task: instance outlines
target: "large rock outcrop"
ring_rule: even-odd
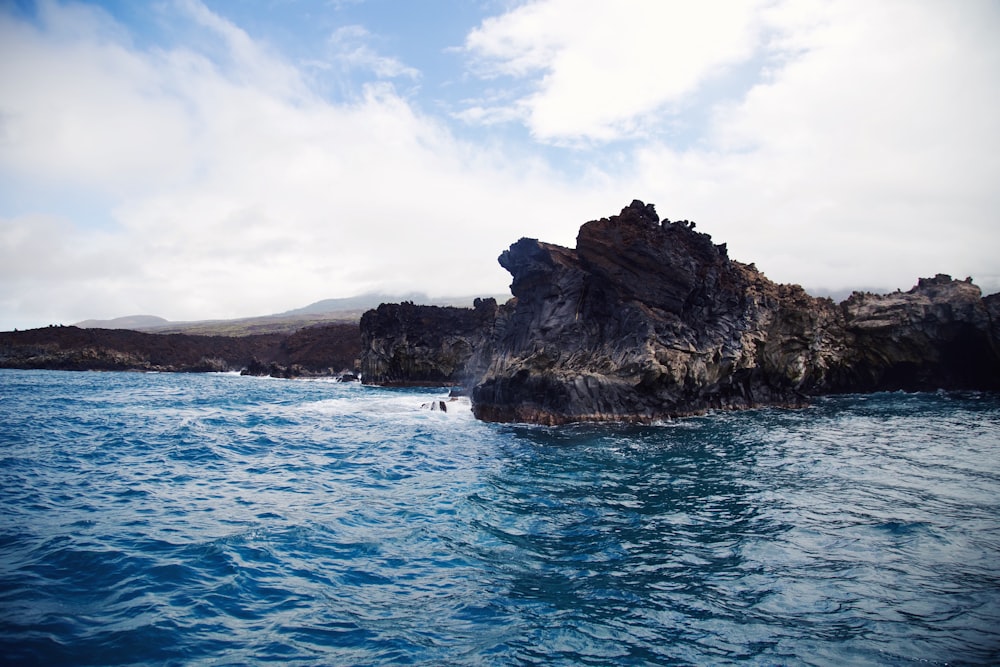
[[[387,307],[361,321],[369,381],[400,384],[449,379],[473,384],[472,399],[474,414],[483,420],[556,424],[577,421],[648,421],[723,409],[804,405],[812,395],[855,391],[1000,388],[997,324],[1000,298],[982,296],[977,286],[942,275],[922,280],[911,291],[885,295],[856,293],[841,304],[808,295],[800,286],[774,284],[752,266],[729,259],[726,247],[695,231],[693,223],[660,221],[653,206],[635,201],[618,215],[583,224],[574,250],[525,238],[513,244],[498,260],[513,275],[511,302],[464,316],[428,317],[429,312]]]
[[[752,266],[729,259],[725,246],[713,244],[710,236],[694,231],[694,223],[660,221],[652,206],[635,201],[618,215],[584,224],[579,231],[575,250],[521,238],[498,261],[511,273],[514,299],[496,322],[492,362],[473,391],[473,408],[479,419],[553,424],[573,421],[650,420],[700,413],[707,410],[803,405],[811,395],[836,392],[1000,387],[1000,357],[988,307],[976,285],[941,275],[922,281],[911,291],[881,296],[857,293],[839,306],[828,299],[813,298],[798,286],[774,284]]]
[[[817,389],[858,392],[885,390],[982,389],[1000,389],[1000,332],[997,328],[997,312],[991,312],[990,303],[1000,305],[996,295],[984,299],[979,288],[968,278],[961,281],[939,273],[935,278],[922,278],[910,291],[881,295],[855,293],[841,305],[845,332],[839,376]]]
[[[365,383],[389,386],[448,386],[468,384],[481,376],[490,360],[492,328],[497,312],[496,299],[476,299],[473,309],[444,306],[417,305],[410,302],[395,304],[381,304],[377,309],[366,312],[361,318],[361,375]]]

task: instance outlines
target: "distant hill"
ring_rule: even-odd
[[[315,302],[304,307],[277,314],[228,320],[180,321],[170,321],[160,317],[148,315],[137,315],[105,320],[89,319],[73,325],[80,328],[125,329],[153,333],[180,333],[200,335],[242,336],[260,334],[291,333],[307,327],[335,323],[358,322],[365,311],[375,308],[382,303],[409,301],[422,305],[472,307],[476,296],[454,297],[431,299],[422,293],[413,292],[400,295],[369,293],[352,297],[327,299]],[[484,295],[496,299],[500,302],[506,301],[510,295]]]
[[[364,311],[369,309],[376,308],[379,304],[389,302],[412,301],[416,303],[431,305],[426,294],[414,292],[401,295],[392,295],[381,293],[368,293],[352,297],[324,299],[313,303],[304,307],[280,313],[275,317],[324,314],[338,312]],[[473,300],[469,298],[470,306]]]
[[[126,329],[139,330],[169,324],[169,321],[161,317],[150,315],[133,315],[106,320],[89,319],[74,325],[80,328]]]
[[[809,295],[820,298],[830,298],[836,303],[840,303],[850,297],[855,291],[862,292],[868,292],[874,294],[885,294],[893,291],[892,289],[884,287],[870,286],[860,286],[862,287],[831,289],[820,287],[808,287],[804,288]]]

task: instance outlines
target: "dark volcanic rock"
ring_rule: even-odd
[[[511,273],[513,299],[499,308],[492,300],[469,310],[386,304],[362,317],[364,381],[380,384],[436,384],[471,383],[473,411],[482,420],[555,424],[576,421],[646,421],[700,413],[707,410],[804,405],[812,395],[883,390],[1000,389],[1000,295],[983,298],[978,286],[942,275],[922,280],[911,291],[885,295],[856,293],[842,304],[812,297],[799,286],[774,284],[752,266],[729,259],[725,244],[717,245],[690,222],[659,221],[653,206],[635,201],[618,215],[587,223],[580,228],[575,250],[522,238],[500,256],[499,263]]]
[[[77,370],[210,371],[238,370],[260,350],[278,346],[279,340],[273,336],[237,338],[194,336],[180,334],[160,335],[126,330],[86,329],[71,327],[52,327],[15,332],[0,333],[0,366],[7,368]]]
[[[278,362],[289,365],[291,377],[308,376],[338,376],[349,370],[351,375],[359,370],[361,352],[360,329],[357,323],[335,323],[306,327],[298,330],[282,339],[280,354],[276,354]]]
[[[909,291],[883,295],[856,293],[841,304],[844,315],[846,332],[840,386],[834,381],[825,389],[847,391],[961,389],[994,389],[1000,387],[1000,350],[996,314],[991,312],[991,304],[997,304],[996,295],[984,299],[979,288],[969,279],[960,282],[940,273],[933,278],[922,279]]]
[[[460,385],[482,374],[489,359],[489,342],[497,308],[495,299],[476,299],[474,309],[416,305],[410,302],[398,304],[381,304],[377,309],[366,312],[361,318],[361,376],[365,383],[392,386],[437,386]]]
[[[991,338],[993,342],[1000,341],[1000,293],[996,293],[983,298],[990,321]]]
[[[615,216],[587,223],[580,229],[575,250],[522,238],[498,259],[512,275],[514,300],[499,311],[490,342],[492,360],[472,392],[473,410],[480,419],[554,424],[574,421],[649,420],[699,413],[711,409],[735,409],[769,405],[800,406],[814,394],[888,389],[997,388],[1000,372],[994,318],[976,286],[941,276],[923,281],[910,292],[881,296],[856,294],[839,307],[829,300],[812,298],[797,286],[775,285],[753,267],[729,259],[724,245],[717,245],[687,222],[660,224],[652,207],[637,201]]]
[[[292,334],[264,334],[234,337],[179,334],[153,334],[127,330],[85,329],[74,327],[50,327],[17,332],[0,332],[0,367],[9,368],[75,370],[125,370],[191,372],[251,370],[251,374],[262,374],[289,377],[304,375],[331,375],[356,368],[360,353],[360,334],[356,324],[333,324],[303,329]]]

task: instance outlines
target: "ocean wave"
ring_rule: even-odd
[[[11,664],[675,664],[996,664],[1000,654],[1000,397],[989,394],[885,394],[823,398],[808,410],[723,413],[653,425],[575,425],[553,428],[476,422],[465,399],[431,411],[433,401],[448,400],[441,390],[393,390],[325,382],[275,381],[220,375],[195,376],[1,371],[0,384],[0,651]]]

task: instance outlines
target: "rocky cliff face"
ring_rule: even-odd
[[[377,309],[366,312],[361,319],[361,373],[363,382],[388,386],[446,386],[466,384],[483,374],[490,358],[492,327],[498,310],[495,299],[476,300],[474,309],[416,305],[409,302],[398,304],[381,304]]]
[[[976,286],[941,276],[923,281],[910,292],[879,296],[857,293],[841,305],[809,296],[799,286],[775,285],[753,267],[729,259],[724,245],[717,245],[687,222],[660,221],[652,206],[636,201],[616,216],[586,223],[580,230],[575,250],[523,238],[501,255],[500,262],[512,275],[513,301],[499,310],[489,343],[490,362],[473,389],[473,410],[480,419],[555,424],[574,421],[651,420],[693,414],[712,409],[738,409],[769,405],[800,406],[813,394],[889,389],[1000,388],[1000,357],[989,309]]]
[[[153,334],[127,330],[83,329],[76,327],[52,327],[16,332],[0,332],[0,368],[77,370],[121,370],[187,372],[248,370],[251,374],[287,377],[333,375],[355,369],[360,355],[359,328],[354,324],[332,324],[305,328],[291,334],[260,334],[244,336],[205,336],[182,334]]]
[[[1000,389],[1000,340],[995,312],[991,314],[990,303],[998,303],[995,296],[984,299],[979,288],[969,279],[960,281],[939,273],[935,278],[920,279],[917,286],[906,292],[882,295],[856,293],[840,305],[844,320],[844,349],[840,355],[841,375],[825,389],[843,391],[962,389]]]
[[[700,412],[710,408],[745,408],[762,402],[800,405],[804,397],[795,392],[795,375],[808,344],[790,359],[781,359],[779,373],[765,371],[759,351],[766,344],[768,328],[780,325],[777,306],[784,296],[751,268],[729,260],[724,246],[715,246],[708,236],[695,232],[689,223],[661,223],[652,207],[636,202],[616,216],[586,223],[580,230],[575,251],[524,238],[500,256],[500,264],[513,274],[512,292],[517,300],[498,325],[494,360],[473,393],[474,412],[483,420],[552,423],[587,420],[652,419]],[[803,305],[785,319],[813,320],[813,300],[800,293]]]

